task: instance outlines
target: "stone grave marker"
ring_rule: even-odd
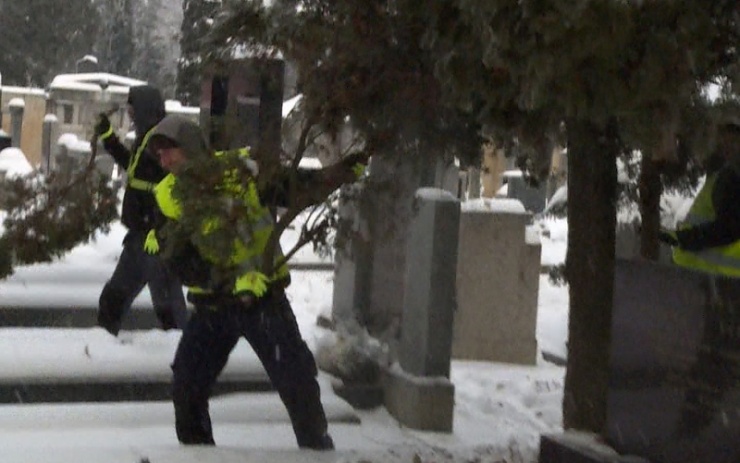
[[[740,315],[740,279],[720,278],[676,267],[641,261],[618,260],[616,266],[607,421],[607,438],[619,453],[640,455],[655,463],[735,463],[740,461]]]

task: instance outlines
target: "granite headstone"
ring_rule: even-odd
[[[618,260],[616,266],[607,421],[607,436],[610,444],[619,452],[644,456],[654,463],[740,463],[740,314],[740,279],[721,278],[672,266],[642,261]]]

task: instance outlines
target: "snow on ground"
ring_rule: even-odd
[[[329,375],[320,372],[322,394],[337,452],[298,451],[284,409],[274,394],[235,394],[212,399],[212,411],[217,448],[181,447],[175,438],[172,407],[169,402],[49,404],[0,404],[0,445],[3,463],[28,462],[61,463],[110,463],[363,462],[433,463],[450,462],[536,462],[540,434],[560,430],[564,369],[541,360],[534,367],[485,362],[452,361],[451,379],[455,386],[454,430],[451,434],[415,431],[400,426],[382,407],[371,411],[353,410],[331,391]],[[0,328],[0,381],[57,377],[95,380],[102,377],[166,375],[180,333],[155,331],[123,332],[118,340],[98,328],[82,329]],[[92,243],[78,247],[58,262],[20,267],[12,277],[0,284],[0,303],[22,303],[31,307],[54,306],[60,299],[84,307],[94,307],[103,284],[113,270],[125,230],[118,223],[108,234],[100,235]],[[331,313],[332,271],[293,271],[293,284],[287,289],[303,334],[312,349],[332,334],[316,325],[317,316]],[[542,275],[540,285],[537,337],[540,348],[564,357],[568,306],[567,287],[554,285]],[[568,229],[563,219],[543,219],[538,225],[542,234],[542,261],[545,266],[563,263]],[[234,352],[224,374],[260,373],[261,367],[243,340]],[[295,261],[315,263],[320,260],[308,247],[296,255]],[[140,307],[151,306],[147,290],[134,303]],[[296,236],[296,230],[289,230],[282,243],[287,246]],[[349,415],[360,419],[360,424],[342,421]]]
[[[450,434],[413,431],[400,426],[383,408],[367,411],[353,410],[361,424],[331,422],[330,429],[336,442],[337,452],[325,454],[297,450],[284,410],[273,394],[243,394],[213,399],[214,431],[218,445],[216,449],[180,448],[174,435],[172,409],[169,402],[35,405],[0,405],[0,445],[4,450],[3,462],[26,462],[37,461],[65,463],[84,461],[140,463],[146,457],[151,463],[264,461],[409,462],[534,462],[540,434],[560,430],[564,369],[542,361],[533,367],[481,362],[453,361],[450,375],[455,387],[454,433]],[[166,375],[180,333],[154,331],[124,332],[125,345],[99,328],[62,330],[6,328],[0,330],[0,375],[9,378],[61,376],[71,377],[122,376],[132,372],[142,375]],[[19,268],[14,276],[0,284],[0,297],[34,301],[31,305],[42,305],[59,297],[74,297],[82,305],[94,304],[105,279],[111,274],[124,232],[118,225],[89,245],[78,247],[59,262]],[[331,334],[315,324],[316,318],[331,312],[332,271],[294,271],[289,293],[304,337],[312,348]],[[542,275],[540,283],[540,302],[537,338],[542,348],[564,353],[568,297],[566,287],[554,286]],[[235,351],[224,374],[257,371],[261,369],[249,346],[242,340]],[[565,240],[560,221],[547,224],[552,233],[543,239],[543,262],[558,260]],[[323,401],[334,414],[346,412],[347,404],[333,394],[328,375],[321,373]],[[297,260],[314,262],[319,258],[306,249]],[[137,301],[143,306],[150,304],[145,291]],[[295,237],[287,233],[286,243]]]

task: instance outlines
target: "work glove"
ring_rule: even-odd
[[[239,277],[236,281],[234,293],[238,295],[251,294],[258,298],[264,296],[268,288],[269,278],[264,273],[257,271],[251,271]]]
[[[113,129],[110,121],[108,116],[104,113],[100,113],[98,116],[97,122],[95,126],[95,132],[102,141],[110,137],[113,133]]]
[[[662,242],[674,247],[679,247],[680,245],[675,232],[670,230],[662,229],[659,232],[659,240]]]
[[[157,241],[156,231],[152,228],[147,235],[144,242],[144,249],[147,254],[153,255],[158,254],[160,249],[158,239]]]
[[[364,174],[366,169],[366,165],[358,162],[352,168],[352,170],[355,175],[356,179],[360,180]]]

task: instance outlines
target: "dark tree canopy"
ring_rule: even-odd
[[[702,89],[711,81],[737,89],[738,2],[731,0],[667,2],[601,0],[509,1],[466,0],[421,2],[403,1],[277,1],[267,10],[258,2],[226,2],[226,19],[215,31],[219,51],[239,45],[270,45],[296,64],[308,114],[331,129],[347,116],[372,146],[383,150],[421,146],[454,148],[459,137],[476,144],[479,124],[491,134],[516,143],[535,157],[551,154],[547,147],[558,141],[569,148],[569,213],[568,273],[571,277],[570,348],[565,410],[566,426],[602,431],[604,423],[614,259],[614,234],[617,196],[616,157],[638,149],[651,159],[672,160],[690,148],[696,155],[709,149],[695,129],[713,123],[703,113]]]
[[[639,149],[648,159],[671,160],[681,155],[706,153],[710,148],[697,129],[714,123],[706,114],[702,90],[710,82],[734,85],[738,80],[737,42],[740,5],[732,0],[671,2],[579,0],[511,1],[460,0],[452,2],[433,2],[429,9],[432,18],[427,40],[438,59],[436,70],[450,101],[475,113],[481,122],[534,149],[546,139],[558,139],[562,130],[568,147],[569,179],[569,242],[566,273],[570,282],[569,354],[564,407],[565,426],[600,432],[604,430],[614,263],[614,233],[616,209],[616,156]]]
[[[242,49],[278,52],[297,67],[299,79],[298,90],[304,95],[303,108],[309,120],[318,121],[329,132],[336,131],[348,116],[353,128],[363,135],[371,149],[378,152],[404,151],[455,154],[464,159],[476,158],[479,151],[479,130],[473,118],[456,108],[442,104],[440,85],[433,75],[433,58],[422,46],[426,5],[417,2],[353,1],[348,2],[277,0],[268,10],[258,2],[224,2],[224,10],[211,41],[222,56]]]
[[[662,150],[674,140],[681,127],[681,113],[695,106],[703,85],[726,75],[737,79],[737,23],[738,7],[736,1],[680,2],[606,1],[500,2],[470,1],[444,2],[430,10],[436,15],[427,40],[439,57],[437,72],[453,101],[476,112],[481,120],[495,127],[511,127],[523,140],[540,137],[544,133],[557,134],[561,123],[569,119],[589,120],[604,126],[613,118],[618,122],[619,135],[630,148],[642,149],[649,153]]]
[[[165,98],[174,98],[177,78],[177,64],[176,60],[179,50],[179,46],[176,36],[181,24],[181,15],[173,7],[169,5],[169,0],[137,0],[135,4],[133,20],[134,50],[134,58],[132,64],[131,76],[148,82],[161,90]]]
[[[135,58],[134,15],[136,0],[100,0],[99,5],[102,22],[101,32],[95,47],[95,51],[98,57],[101,70],[115,74],[127,76],[133,75],[133,70]]]
[[[95,42],[100,18],[93,2],[89,0],[72,0],[63,2],[44,0],[0,0],[0,71],[5,85],[45,87],[54,75],[61,73],[74,72],[76,61],[92,51]]]

